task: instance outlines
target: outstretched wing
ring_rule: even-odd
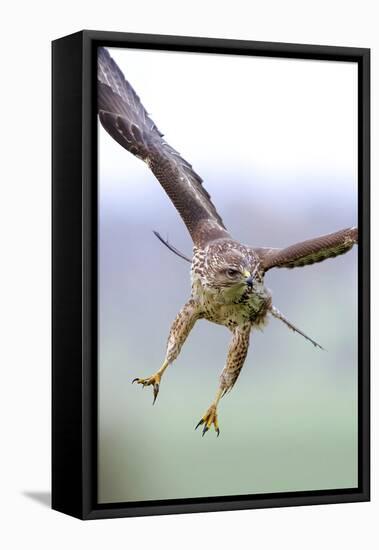
[[[261,261],[264,272],[275,267],[281,268],[284,267],[288,268],[301,267],[325,260],[348,252],[358,241],[358,229],[354,226],[353,228],[345,229],[327,235],[297,243],[289,247],[280,249],[270,248],[258,248],[254,249]]]
[[[107,132],[123,147],[139,158],[146,162],[168,195],[184,221],[195,244],[203,245],[211,240],[224,236],[229,236],[221,218],[212,202],[209,194],[202,185],[202,181],[190,164],[181,157],[179,153],[165,142],[163,135],[148,115],[139,98],[107,50],[103,48],[98,48],[98,112],[101,123]]]

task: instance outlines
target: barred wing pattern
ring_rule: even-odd
[[[288,268],[301,267],[325,260],[348,252],[354,245],[358,243],[358,229],[353,227],[301,242],[295,244],[286,248],[279,249],[271,248],[255,248],[254,250],[258,255],[261,261],[264,271],[274,268]]]
[[[149,116],[138,96],[106,49],[98,48],[98,112],[101,123],[107,132],[123,147],[134,155],[146,162],[166,192],[181,216],[195,244],[203,246],[209,241],[217,238],[229,236],[221,218],[212,202],[209,194],[202,185],[202,180],[196,173],[188,162],[182,158],[178,152],[165,142],[163,135]]]

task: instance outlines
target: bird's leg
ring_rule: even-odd
[[[236,327],[233,331],[233,336],[229,347],[226,365],[220,375],[220,384],[214,400],[204,415],[196,425],[195,430],[199,426],[204,424],[202,435],[204,436],[205,434],[213,424],[218,437],[220,432],[218,423],[217,412],[217,407],[220,400],[225,394],[232,389],[240,373],[247,355],[251,328],[251,324],[248,323],[244,325]]]
[[[182,308],[175,319],[171,327],[168,339],[165,359],[159,370],[151,376],[146,378],[136,378],[132,381],[145,386],[152,385],[154,397],[153,404],[155,403],[159,390],[160,383],[163,373],[167,368],[178,356],[185,341],[199,316],[199,308],[195,300],[190,299]]]

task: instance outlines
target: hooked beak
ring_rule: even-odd
[[[251,289],[253,285],[253,279],[250,272],[246,270],[246,271],[243,273],[246,278],[245,281],[248,287]]]

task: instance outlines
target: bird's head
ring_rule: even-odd
[[[212,243],[207,248],[205,259],[205,267],[203,281],[206,287],[221,294],[225,301],[233,301],[237,298],[241,297],[244,293],[252,291],[254,283],[254,266],[252,263],[252,258],[248,250],[242,245],[233,241],[226,241],[219,243]]]

